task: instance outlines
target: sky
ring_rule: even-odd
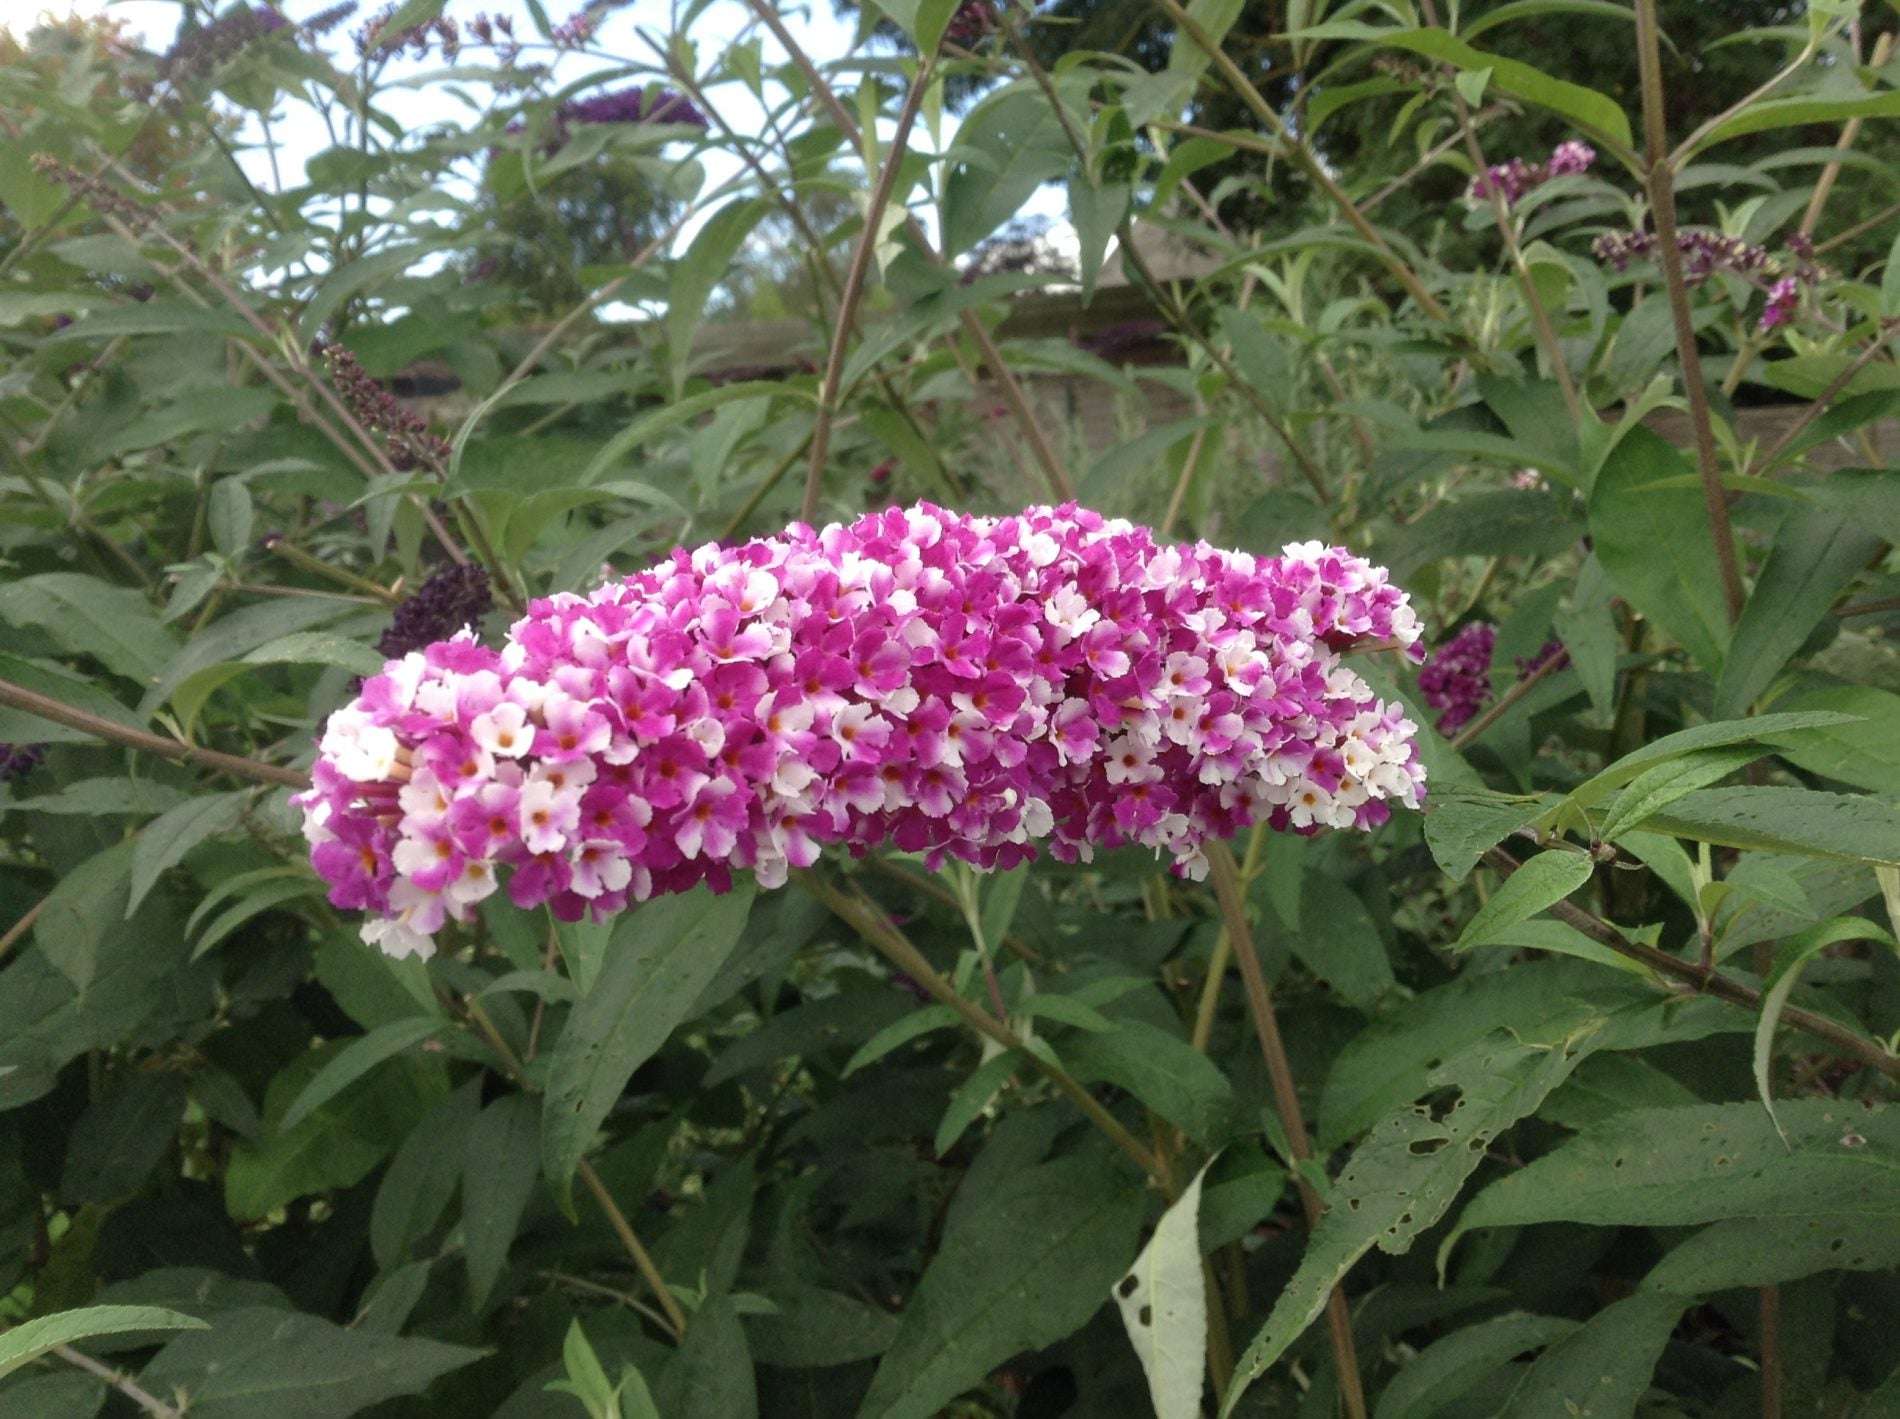
[[[179,0],[0,0],[0,22],[23,28],[43,14],[108,14],[122,21],[150,49],[163,52],[175,37],[184,9]],[[743,35],[762,38],[767,68],[787,57],[742,0],[711,0],[693,19],[690,31],[704,72],[718,51]],[[831,0],[815,0],[807,6],[779,4],[779,14],[798,44],[821,66],[848,56],[856,38],[855,20],[835,16]],[[597,34],[595,48],[608,54],[651,60],[651,53],[638,37],[641,30],[663,38],[671,31],[677,5],[668,0],[635,0],[608,15]],[[329,146],[328,135],[311,110],[285,103],[274,126],[286,183],[295,181],[304,161]],[[386,94],[383,108],[408,126],[466,122],[469,112],[438,84]],[[451,0],[447,13],[461,22],[466,46],[468,21],[481,12],[513,18],[517,38],[532,39],[537,34],[525,0]],[[764,110],[744,85],[734,82],[713,88],[708,96],[724,118],[742,132],[758,130]],[[1045,216],[1066,229],[1066,201],[1058,188],[1046,188],[1032,199],[1023,214]],[[739,160],[716,148],[702,155],[708,187],[715,187],[739,171]],[[611,65],[588,55],[565,55],[556,63],[556,81],[564,83]],[[329,0],[278,0],[278,7],[295,22],[327,9]],[[366,0],[356,16],[329,36],[332,46],[350,46],[349,34],[384,1]],[[271,181],[267,156],[260,148],[240,156],[251,178],[263,186]],[[582,0],[543,0],[548,16],[557,25],[581,6]],[[440,59],[416,61],[405,56],[390,67],[391,75],[440,69]],[[945,113],[939,130],[922,141],[940,149],[951,142],[958,119]],[[682,229],[679,242],[689,241],[708,211]],[[465,47],[463,64],[483,64],[484,56]],[[934,226],[929,212],[919,212],[928,226]]]

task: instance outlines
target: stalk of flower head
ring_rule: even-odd
[[[726,547],[711,543],[584,595],[537,600],[496,650],[463,633],[392,661],[328,721],[302,808],[313,860],[338,906],[369,912],[364,938],[395,954],[427,953],[445,920],[463,919],[506,878],[510,898],[572,920],[705,882],[722,891],[740,869],[772,888],[831,844],[861,854],[880,844],[996,870],[1032,859],[1041,843],[1061,861],[1087,860],[1095,848],[1137,843],[1166,855],[1184,876],[1205,874],[1204,843],[1262,821],[1299,832],[1375,826],[1423,794],[1413,724],[1340,661],[1355,646],[1384,642],[1417,655],[1418,618],[1383,570],[1319,542],[1289,546],[1279,558],[1157,542],[1147,530],[1069,505],[995,519],[919,505]]]

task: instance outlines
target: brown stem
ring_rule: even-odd
[[[1884,613],[1900,610],[1900,596],[1887,598],[1871,599],[1843,606],[1837,609],[1834,614],[1843,619],[1857,616]]]
[[[1284,446],[1324,507],[1332,502],[1320,472],[1261,393],[1251,385],[1217,345],[1199,330],[1183,307],[1156,277],[1136,242],[1131,219],[1124,217],[1116,231],[1124,266],[1135,274],[1168,324],[1190,342],[1201,348],[1226,377],[1229,385],[1247,400]],[[1087,154],[1084,138],[1076,131],[1049,74],[1023,39],[1013,16],[1005,9],[1000,20],[1004,34],[1037,83],[1059,121],[1077,158],[1086,164]],[[1164,533],[1171,526],[1203,442],[1204,430],[1197,432],[1162,528]]]
[[[1636,37],[1645,135],[1647,182],[1657,241],[1657,254],[1664,276],[1675,332],[1675,341],[1694,432],[1698,468],[1729,621],[1739,619],[1745,597],[1729,516],[1727,499],[1719,470],[1710,409],[1677,238],[1672,166],[1667,146],[1656,0],[1635,0]]]
[[[1818,244],[1815,249],[1816,255],[1821,255],[1884,225],[1900,215],[1900,202],[1885,208],[1871,217]]]
[[[1793,442],[1815,422],[1850,385],[1857,376],[1883,352],[1894,335],[1900,332],[1900,318],[1882,321],[1880,332],[1870,344],[1822,390],[1819,396],[1805,405],[1797,418],[1758,459],[1750,464],[1750,472],[1759,475],[1771,471]]]
[[[43,897],[24,913],[0,938],[0,960],[4,960],[13,947],[30,931],[47,903],[48,898]]]
[[[1290,1062],[1275,1017],[1270,993],[1252,937],[1238,866],[1224,840],[1208,843],[1209,876],[1240,973],[1255,1031],[1267,1069],[1275,1107],[1295,1163],[1294,1177],[1310,1229],[1318,1227],[1325,1205],[1299,1166],[1314,1156]],[[1351,1327],[1350,1313],[1343,1290],[1335,1285],[1328,1299],[1325,1315],[1343,1403],[1348,1419],[1365,1419],[1367,1408]]]
[[[801,520],[811,523],[817,515],[832,423],[835,418],[847,349],[882,226],[883,216],[891,200],[910,135],[934,72],[934,55],[921,56],[899,113],[892,138],[863,218],[863,226],[848,267],[820,389],[820,398],[811,441],[806,483],[801,506]]]
[[[929,897],[954,910],[961,911],[961,904],[954,893],[933,879],[913,873],[884,857],[874,855],[865,860],[870,868],[918,893]],[[1040,954],[1014,933],[1004,932],[998,944],[1025,962],[1036,963],[1042,959]]]
[[[583,1157],[577,1164],[577,1173],[604,1211],[612,1228],[661,1307],[676,1342],[683,1339],[687,1328],[687,1318],[654,1262],[598,1173]],[[470,996],[463,1003],[466,1018],[501,1061],[507,1074],[524,1090],[532,1092],[521,1061],[476,999]]]
[[[1301,140],[1291,133],[1278,113],[1207,31],[1175,0],[1154,0],[1192,42],[1205,53],[1225,81],[1279,141],[1286,145],[1287,155],[1322,192],[1360,236],[1372,246],[1382,262],[1429,318],[1441,321],[1448,319],[1445,309],[1425,287],[1415,272],[1363,215],[1358,207]]]
[[[1862,117],[1857,116],[1846,120],[1836,145],[1837,156],[1823,168],[1798,229],[1803,236],[1812,236],[1842,168],[1842,157],[1853,148],[1863,123]],[[1873,49],[1870,64],[1875,70],[1884,66],[1891,54],[1894,38],[1890,31],[1878,36]],[[1854,47],[1858,53],[1858,40]]]
[[[1059,458],[1036,420],[1019,383],[978,314],[967,309],[960,314],[961,327],[973,342],[1058,502],[1073,498],[1073,489]],[[824,107],[848,142],[862,150],[863,146],[856,121],[806,53],[789,32],[771,0],[748,0],[749,7],[764,23],[804,77],[816,99]],[[948,266],[944,257],[935,250],[915,217],[907,215],[904,230],[919,252],[936,266]]]
[[[308,775],[291,768],[201,748],[114,722],[8,681],[0,680],[0,703],[99,738],[149,752],[174,761],[187,762],[256,782],[306,788],[311,784]]]
[[[1708,972],[1659,949],[1632,941],[1613,925],[1566,900],[1550,908],[1552,915],[1604,946],[1686,987],[1685,994],[1701,993],[1758,1011],[1762,1000],[1762,991],[1717,971]],[[1782,1011],[1781,1021],[1829,1043],[1842,1054],[1900,1081],[1900,1056],[1828,1018],[1789,1004]],[[1485,862],[1507,877],[1522,865],[1504,849],[1495,847],[1484,853]]]
[[[1546,676],[1569,664],[1567,654],[1554,654],[1520,679],[1481,714],[1467,725],[1450,740],[1450,748],[1461,750],[1479,737]]]
[[[1174,1192],[1165,1162],[1137,1140],[1092,1094],[1062,1068],[1030,1050],[1012,1028],[960,994],[868,897],[836,887],[817,873],[809,870],[796,873],[798,883],[855,930],[887,959],[971,1027],[1003,1048],[1020,1052],[1083,1111],[1088,1118],[1149,1177],[1160,1183],[1172,1199]]]
[[[152,1419],[181,1419],[181,1411],[162,1401],[140,1386],[133,1378],[98,1361],[69,1345],[61,1344],[52,1347],[51,1353],[68,1363],[100,1379],[130,1400]]]

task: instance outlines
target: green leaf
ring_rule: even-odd
[[[1680,642],[1702,668],[1713,672],[1720,669],[1729,636],[1727,610],[1722,598],[1720,573],[1695,472],[1681,453],[1657,435],[1640,426],[1625,434],[1599,470],[1589,498],[1589,521],[1595,555],[1617,591],[1641,613]]]
[[[1870,940],[1892,945],[1894,940],[1886,931],[1864,918],[1838,917],[1818,924],[1786,940],[1778,951],[1776,965],[1765,984],[1753,1046],[1753,1074],[1762,1104],[1785,1144],[1788,1140],[1772,1100],[1771,1071],[1774,1034],[1783,1011],[1807,961],[1826,947],[1847,940]]]
[[[1685,1298],[1642,1292],[1613,1303],[1596,1313],[1580,1328],[1555,1342],[1532,1364],[1500,1415],[1500,1419],[1541,1419],[1564,1415],[1631,1416],[1649,1388],[1656,1362],[1687,1305]]]
[[[977,1117],[981,1115],[1024,1062],[1022,1055],[1015,1051],[1005,1051],[996,1054],[983,1062],[962,1081],[952,1094],[937,1128],[932,1150],[939,1157],[946,1155]]]
[[[193,798],[146,824],[134,841],[130,869],[130,890],[124,914],[129,919],[163,872],[180,863],[187,854],[206,839],[236,827],[251,793],[247,789]]]
[[[1130,1092],[1150,1109],[1177,1126],[1205,1148],[1218,1145],[1233,1125],[1236,1107],[1232,1087],[1218,1066],[1180,1037],[1138,1018],[1116,1018],[1112,1032],[1080,1035],[1064,1041],[1063,1056],[1072,1073],[1085,1082],[1106,1081]]]
[[[111,671],[145,683],[156,677],[176,654],[177,644],[172,632],[160,622],[151,604],[140,593],[76,573],[52,572],[12,580],[0,588],[0,619],[12,624],[42,627],[65,651],[96,658]]]
[[[135,1071],[98,1097],[80,1116],[68,1141],[60,1183],[60,1198],[67,1203],[113,1203],[129,1196],[140,1189],[174,1140],[186,1101],[185,1080],[178,1074]]]
[[[897,1336],[881,1361],[859,1412],[860,1419],[928,1419],[1011,1356],[1051,1344],[1080,1328],[1094,1314],[1133,1256],[1144,1209],[1144,1189],[1138,1180],[1093,1158],[1077,1157],[1012,1172],[953,1214],[940,1246],[901,1315]]]
[[[1896,237],[1894,245],[1890,247],[1882,275],[1880,309],[1883,319],[1890,320],[1900,316],[1900,237]]]
[[[810,400],[810,394],[795,385],[776,381],[742,381],[721,386],[668,402],[637,417],[599,449],[574,481],[581,486],[591,485],[613,470],[644,444],[661,433],[692,421],[704,414],[735,401],[768,396],[788,396]]]
[[[1780,128],[1816,125],[1838,126],[1852,118],[1880,118],[1900,116],[1900,92],[1887,90],[1879,93],[1851,98],[1831,99],[1800,98],[1772,99],[1750,104],[1715,128],[1699,146],[1698,151],[1735,138]]]
[[[140,1385],[160,1395],[179,1390],[188,1395],[191,1419],[337,1419],[399,1396],[418,1393],[437,1378],[482,1358],[484,1351],[425,1339],[405,1338],[340,1327],[311,1314],[266,1307],[232,1309],[218,1315],[212,1328],[173,1340],[140,1372]]]
[[[478,1076],[465,1082],[424,1117],[403,1141],[385,1171],[373,1202],[369,1230],[370,1251],[380,1271],[387,1277],[411,1261],[413,1248],[435,1230],[461,1178],[459,1170],[444,1160],[453,1160],[472,1132],[480,1104],[481,1081]]]
[[[440,1032],[444,1022],[431,1017],[417,1017],[388,1023],[348,1040],[318,1071],[285,1112],[278,1126],[290,1130],[377,1066]]]
[[[1376,1419],[1431,1419],[1464,1397],[1514,1359],[1567,1336],[1579,1327],[1575,1320],[1513,1312],[1464,1326],[1433,1342],[1401,1368],[1379,1396]]]
[[[549,1181],[563,1200],[570,1198],[573,1175],[599,1127],[635,1070],[660,1048],[740,941],[754,893],[749,883],[719,897],[704,888],[648,902],[620,921],[598,978],[574,1007],[553,1051],[542,1121],[542,1149]]]
[[[958,257],[1014,216],[1037,187],[1066,175],[1074,163],[1074,153],[1058,115],[1039,90],[1024,81],[987,95],[965,114],[957,130],[942,198],[942,249],[945,257]],[[1238,0],[1214,0],[1237,6]]]
[[[1496,794],[1489,790],[1435,790],[1428,798],[1422,826],[1426,843],[1439,867],[1456,882],[1464,879],[1486,851],[1538,817],[1543,806],[1540,800]]]
[[[772,204],[764,198],[728,202],[707,220],[672,269],[665,321],[669,371],[675,400],[682,396],[693,347],[693,340],[708,298],[716,286],[726,277],[736,253]]]
[[[1380,931],[1363,901],[1340,881],[1325,875],[1305,882],[1299,909],[1299,928],[1287,938],[1294,956],[1349,1004],[1369,1012],[1396,982]]]
[[[758,1028],[736,1040],[719,1055],[700,1083],[702,1089],[712,1089],[728,1080],[792,1056],[815,1055],[859,1043],[910,1014],[915,1003],[885,986],[843,989],[838,994],[810,1001],[776,1014]]]
[[[1900,795],[1900,695],[1866,685],[1832,685],[1802,689],[1776,698],[1775,705],[1780,709],[1830,711],[1850,718],[1836,725],[1814,728],[1780,745],[1779,755],[1808,772],[1890,797]]]
[[[120,842],[64,875],[49,894],[33,932],[41,952],[82,995],[89,989],[98,971],[99,959],[130,914],[126,907],[135,842]]]
[[[1606,724],[1614,714],[1616,665],[1620,645],[1612,604],[1611,587],[1593,553],[1580,571],[1569,605],[1555,613],[1552,626],[1567,652],[1596,712]]]
[[[1145,1374],[1156,1419],[1200,1419],[1208,1319],[1198,1222],[1202,1185],[1208,1170],[1205,1165],[1160,1219],[1153,1234],[1127,1275],[1112,1290],[1125,1328]]]
[[[888,1349],[898,1330],[899,1318],[853,1297],[806,1283],[771,1290],[769,1296],[779,1308],[776,1314],[748,1316],[745,1323],[752,1354],[760,1364],[801,1369],[844,1365],[875,1357]]]
[[[655,1385],[652,1397],[654,1410],[668,1419],[756,1419],[758,1412],[757,1381],[744,1330],[732,1297],[720,1294],[704,1304],[696,1311],[684,1341],[668,1360]]]
[[[104,1305],[52,1313],[0,1332],[0,1376],[8,1374],[60,1345],[66,1345],[100,1336],[131,1332],[206,1329],[206,1322],[177,1312],[150,1306]]]
[[[909,1012],[902,1018],[880,1030],[856,1052],[846,1064],[843,1075],[847,1077],[900,1047],[930,1032],[957,1024],[958,1019],[954,1011],[942,1004],[933,1004]]]
[[[299,1196],[354,1185],[394,1151],[447,1090],[438,1061],[415,1058],[393,1058],[374,1070],[354,1088],[320,1106],[293,1128],[284,1129],[280,1122],[288,1106],[342,1044],[332,1042],[298,1056],[272,1079],[265,1096],[266,1131],[263,1138],[234,1145],[224,1176],[225,1205],[233,1218],[244,1222],[262,1217]],[[358,954],[371,954],[360,946],[353,947]]]
[[[1861,1215],[1864,1225],[1900,1216],[1900,1109],[1870,1109],[1843,1101],[1798,1099],[1780,1105],[1787,1144],[1757,1102],[1628,1110],[1492,1183],[1472,1201],[1443,1245],[1442,1257],[1465,1233],[1482,1228],[1566,1221],[1600,1225],[1677,1226],[1740,1218],[1790,1220],[1813,1213],[1823,1198],[1830,1211]]]
[[[7,806],[17,811],[93,816],[158,814],[176,806],[186,798],[183,791],[168,784],[144,779],[100,777],[76,781],[58,792],[15,801]]]
[[[1492,86],[1501,92],[1563,116],[1588,131],[1629,149],[1632,141],[1628,120],[1620,105],[1603,93],[1550,75],[1528,64],[1481,51],[1437,27],[1394,31],[1349,23],[1319,27],[1306,33],[1335,32],[1336,37],[1369,39],[1379,44],[1403,48],[1467,71],[1490,70]]]
[[[1222,1416],[1232,1413],[1249,1385],[1279,1359],[1320,1313],[1334,1287],[1374,1245],[1399,1255],[1444,1215],[1499,1131],[1534,1111],[1591,1050],[1591,1036],[1605,1023],[1600,1017],[1542,1044],[1511,1035],[1489,1035],[1430,1070],[1408,1090],[1415,1098],[1451,1089],[1458,1096],[1446,1112],[1407,1105],[1378,1125],[1354,1153],[1329,1194],[1327,1209],[1311,1235],[1297,1271],[1281,1292],[1266,1321],[1242,1355],[1221,1406]]]
[[[141,728],[139,717],[100,687],[99,677],[83,678],[41,662],[29,660],[14,655],[0,654],[0,677],[126,727]],[[97,743],[95,735],[10,708],[0,707],[0,738],[16,742]]]
[[[479,1313],[501,1275],[540,1170],[538,1105],[524,1094],[507,1094],[485,1107],[468,1133],[462,1179],[464,1252],[468,1275],[471,1307]]]
[[[1586,808],[1605,799],[1611,791],[1631,782],[1654,765],[1691,752],[1749,742],[1776,744],[1804,742],[1810,731],[1837,728],[1855,723],[1852,716],[1818,708],[1701,725],[1666,735],[1623,757],[1573,790],[1568,800]]]
[[[1900,863],[1900,805],[1870,797],[1829,793],[1792,787],[1769,786],[1711,789],[1689,794],[1649,820],[1650,830],[1722,846],[1792,853],[1892,865]]]
[[[208,500],[207,523],[215,545],[226,557],[239,557],[249,545],[254,522],[254,509],[251,495],[243,480],[233,477],[224,477],[213,484]]]
[[[1612,804],[1608,814],[1596,830],[1604,841],[1614,841],[1626,831],[1642,824],[1652,815],[1690,793],[1716,783],[1761,757],[1766,750],[1750,745],[1700,749],[1652,766],[1631,782]]]
[[[1772,1245],[1765,1245],[1763,1224],[1751,1217],[1712,1223],[1677,1246],[1643,1278],[1644,1288],[1686,1295],[1703,1295],[1736,1288],[1774,1285],[1830,1270],[1879,1271],[1900,1267],[1900,1226],[1870,1225],[1864,1213],[1829,1211],[1825,1198],[1816,1198],[1809,1213],[1775,1221]]]
[[[360,677],[381,673],[386,658],[363,643],[325,632],[295,632],[271,641],[245,654],[239,666],[281,663],[326,665],[346,669]]]
[[[1830,610],[1842,589],[1869,563],[1882,546],[1882,538],[1833,508],[1806,508],[1791,512],[1776,535],[1775,543],[1736,626],[1717,687],[1713,710],[1718,719],[1739,718],[1759,698]]]
[[[1594,873],[1594,862],[1587,853],[1552,849],[1533,856],[1507,878],[1467,924],[1452,949],[1459,952],[1492,942],[1503,932],[1556,904],[1585,884]]]
[[[920,54],[934,54],[940,45],[949,22],[957,8],[957,0],[877,0],[878,7],[902,28]]]
[[[1109,1032],[1116,1028],[1115,1023],[1103,1015],[1092,1006],[1072,996],[1039,993],[1027,997],[1020,1001],[1014,1013],[1023,1018],[1040,1017],[1095,1033]]]

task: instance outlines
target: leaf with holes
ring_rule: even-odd
[[[1115,1285],[1114,1294],[1125,1327],[1146,1376],[1157,1419],[1198,1419],[1203,1389],[1203,1363],[1208,1321],[1198,1225],[1201,1191],[1207,1170],[1205,1166],[1164,1214],[1132,1269]]]
[[[1433,1102],[1405,1106],[1379,1124],[1353,1154],[1328,1196],[1328,1208],[1309,1240],[1299,1268],[1241,1358],[1221,1406],[1223,1416],[1232,1413],[1250,1384],[1278,1360],[1321,1312],[1333,1288],[1373,1246],[1399,1255],[1446,1213],[1497,1133],[1534,1111],[1588,1054],[1604,1020],[1598,1016],[1543,1042],[1501,1033],[1484,1038],[1425,1074],[1419,1097]]]
[[[1860,1215],[1866,1223],[1892,1226],[1900,1216],[1900,1108],[1803,1098],[1779,1106],[1786,1142],[1757,1102],[1628,1110],[1488,1186],[1468,1206],[1441,1248],[1441,1259],[1467,1233],[1483,1228],[1566,1221],[1603,1225],[1676,1226],[1739,1218],[1784,1220],[1806,1216],[1825,1198],[1830,1211]]]

